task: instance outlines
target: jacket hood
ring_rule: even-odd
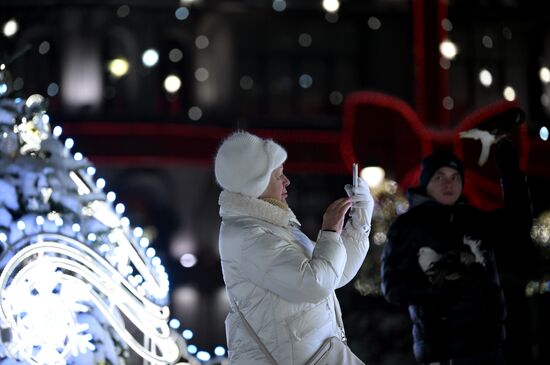
[[[219,201],[220,209],[219,213],[221,218],[236,216],[247,216],[257,218],[279,226],[286,227],[292,224],[300,225],[300,224],[293,212],[288,208],[284,209],[274,205],[266,201],[241,194],[223,190],[219,197]]]

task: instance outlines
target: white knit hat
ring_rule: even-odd
[[[283,164],[287,157],[287,153],[280,145],[269,139],[264,139],[244,131],[238,131],[229,136],[221,145],[218,150],[215,160],[215,175],[219,185],[225,190],[253,197],[259,197],[265,190],[269,183],[272,172],[277,168]]]

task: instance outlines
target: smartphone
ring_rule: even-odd
[[[358,187],[358,163],[353,163],[352,168],[352,183],[353,187]]]

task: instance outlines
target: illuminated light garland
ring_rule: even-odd
[[[18,320],[20,312],[19,306],[14,306],[14,299],[9,300],[12,290],[20,291],[30,283],[45,279],[39,276],[47,268],[63,269],[64,273],[56,271],[56,275],[46,278],[52,287],[68,282],[88,296],[83,296],[81,300],[90,300],[101,312],[121,337],[139,356],[155,364],[171,364],[180,357],[180,350],[172,338],[167,323],[169,309],[154,304],[141,294],[116,270],[103,258],[83,244],[71,238],[56,234],[40,234],[23,238],[28,245],[14,256],[6,266],[0,276],[0,289],[3,293],[0,299],[0,322],[4,328],[10,328],[17,341],[9,343],[7,347],[11,353],[10,346],[18,348],[13,354],[33,364],[44,364],[31,351],[35,344],[25,331],[21,331],[21,324]],[[119,310],[150,340],[150,349],[144,348],[112,313],[113,306]],[[76,344],[66,343],[67,351],[75,351]],[[63,364],[63,361],[55,361],[54,365]],[[50,256],[48,254],[62,255],[66,257]],[[66,274],[67,271],[73,272],[75,276]],[[9,277],[12,277],[11,283],[7,285]],[[21,349],[24,343],[29,347]],[[32,310],[27,314],[32,316]]]

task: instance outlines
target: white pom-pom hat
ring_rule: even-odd
[[[215,174],[218,184],[225,190],[257,198],[264,192],[269,183],[272,172],[277,168],[282,165],[287,158],[287,152],[280,145],[269,139],[264,139],[244,131],[238,131],[226,138],[220,146],[215,159]]]

